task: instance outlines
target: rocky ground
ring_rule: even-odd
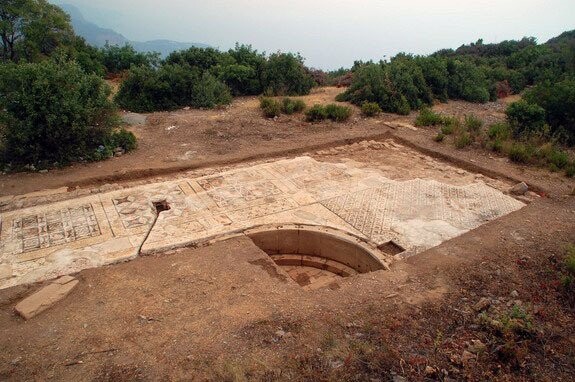
[[[562,285],[567,246],[575,241],[575,183],[560,174],[514,164],[474,147],[461,150],[432,141],[435,130],[385,126],[384,122],[411,122],[388,114],[378,119],[361,119],[358,113],[350,123],[309,125],[296,116],[267,121],[259,115],[256,99],[241,99],[228,110],[159,113],[148,116],[148,124],[132,127],[142,140],[139,151],[109,161],[41,174],[18,174],[1,176],[2,191],[4,208],[64,199],[82,192],[94,192],[178,176],[161,172],[174,170],[175,165],[197,173],[218,171],[211,161],[229,162],[255,156],[271,157],[287,150],[309,152],[318,160],[337,161],[345,157],[373,167],[389,161],[388,171],[396,178],[426,176],[409,163],[418,157],[383,158],[383,152],[336,147],[335,140],[382,134],[466,173],[491,177],[496,182],[525,182],[541,196],[520,210],[489,223],[407,260],[395,262],[389,271],[378,271],[340,280],[335,288],[305,290],[278,272],[269,257],[245,238],[236,238],[201,248],[189,248],[117,265],[79,272],[77,288],[55,306],[26,322],[13,311],[16,303],[43,285],[20,286],[0,291],[0,380],[97,380],[101,381],[164,380],[420,381],[427,380],[572,381],[575,374],[574,294]],[[502,119],[503,102],[479,106],[454,102],[436,107],[444,113],[474,113],[484,118]],[[327,89],[312,95],[310,102],[332,99],[337,90]],[[462,174],[431,169],[448,182],[456,182]],[[165,157],[178,157],[188,151],[197,151],[193,159],[168,162]],[[59,191],[20,196],[25,192],[65,186]],[[107,174],[115,174],[116,185],[105,185]],[[154,178],[136,178],[147,174],[147,168],[155,168]]]

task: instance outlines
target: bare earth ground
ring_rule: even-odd
[[[219,171],[213,164],[290,155],[288,151],[311,152],[315,159],[336,162],[345,158],[384,169],[392,178],[403,179],[430,175],[454,184],[481,173],[495,178],[494,182],[524,180],[543,196],[526,207],[407,260],[394,263],[390,271],[379,271],[342,279],[335,288],[306,291],[278,270],[267,255],[245,238],[232,239],[202,248],[191,248],[79,273],[80,285],[58,305],[26,323],[13,312],[14,304],[41,285],[18,286],[0,292],[0,379],[11,380],[335,380],[379,381],[422,380],[523,380],[572,381],[575,374],[574,302],[561,290],[559,270],[566,244],[575,242],[575,197],[569,195],[575,184],[560,174],[517,165],[473,147],[462,151],[433,141],[434,129],[389,128],[383,122],[412,119],[387,114],[377,119],[361,119],[358,112],[347,124],[307,124],[298,116],[267,120],[261,118],[255,97],[236,100],[229,109],[217,111],[182,111],[150,114],[148,125],[132,127],[140,139],[140,147],[135,153],[111,160],[40,174],[3,175],[0,179],[2,195],[17,195],[46,188],[70,187],[69,198],[83,191],[98,192],[105,182],[118,182],[120,187],[174,177],[181,173],[162,174],[180,168],[202,172]],[[332,142],[381,134],[472,172],[450,171],[409,165],[425,157],[408,157],[386,151],[342,149]],[[504,102],[480,105],[452,102],[435,107],[446,114],[473,112],[488,121],[501,120]],[[305,101],[309,104],[332,101],[340,89],[328,88],[317,91]],[[526,312],[527,319],[513,325],[514,312]],[[138,179],[154,168],[154,179]],[[484,297],[488,304],[477,310],[477,303]],[[32,203],[43,203],[42,195],[31,199]],[[503,329],[492,323],[512,322]]]

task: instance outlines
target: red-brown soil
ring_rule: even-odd
[[[140,138],[140,148],[132,154],[106,161],[38,174],[2,175],[0,192],[5,195],[79,184],[95,188],[108,179],[128,185],[152,168],[158,178],[175,169],[285,155],[287,150],[312,151],[309,146],[330,146],[332,142],[386,133],[406,145],[473,171],[503,179],[524,180],[545,196],[517,211],[416,256],[394,263],[390,271],[378,271],[340,280],[337,288],[305,291],[280,272],[269,258],[246,238],[237,238],[200,248],[191,248],[79,273],[80,285],[62,302],[26,323],[13,312],[14,304],[41,285],[14,287],[0,292],[0,380],[90,380],[111,381],[154,380],[368,381],[435,380],[572,381],[575,374],[574,300],[561,285],[566,244],[575,242],[575,196],[570,195],[575,183],[560,174],[513,164],[475,147],[461,150],[433,141],[434,129],[388,128],[383,122],[402,119],[392,115],[363,120],[357,112],[348,124],[306,124],[300,115],[267,121],[260,116],[256,98],[237,99],[229,109],[217,111],[183,111],[151,114],[147,125],[131,128]],[[437,107],[444,113],[473,112],[484,119],[501,118],[504,102],[479,106],[454,102]],[[331,101],[340,89],[321,89],[308,98],[307,103]],[[351,158],[368,163],[380,160],[364,150]],[[338,160],[338,154],[328,152],[314,156],[322,160]],[[180,159],[188,151],[190,159]]]

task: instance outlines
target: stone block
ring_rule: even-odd
[[[514,195],[524,195],[529,190],[528,186],[525,182],[521,182],[517,184],[510,189],[509,192]]]
[[[30,319],[51,307],[59,301],[66,297],[79,282],[79,281],[69,276],[65,276],[41,289],[23,300],[16,305],[15,309],[17,313],[27,320]],[[59,283],[69,280],[69,281],[63,284]]]

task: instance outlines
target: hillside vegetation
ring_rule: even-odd
[[[350,85],[337,99],[362,106],[366,115],[374,115],[381,111],[403,114],[449,99],[483,102],[526,91],[523,102],[510,108],[509,123],[518,131],[544,135],[558,144],[575,145],[575,31],[566,32],[540,45],[532,38],[486,45],[481,40],[454,50],[442,50],[428,56],[417,56],[401,53],[390,59],[377,62],[356,62],[350,70],[342,69],[328,73],[306,67],[300,54],[278,52],[268,55],[245,45],[238,44],[228,51],[196,47],[174,52],[162,60],[158,54],[140,53],[129,45],[95,48],[74,34],[67,13],[43,0],[11,0],[0,3],[0,69],[2,73],[0,80],[0,150],[5,169],[17,169],[23,166],[48,166],[80,160],[94,160],[109,157],[118,143],[112,134],[120,134],[125,138],[119,148],[126,150],[135,147],[133,135],[120,129],[112,117],[102,121],[94,116],[113,116],[115,106],[138,112],[178,109],[182,107],[211,108],[229,104],[233,97],[246,95],[291,96],[308,94],[314,85]],[[113,104],[103,100],[109,89],[102,78],[111,76],[124,78]],[[73,80],[67,90],[61,86]],[[319,108],[310,113],[322,114]]]

